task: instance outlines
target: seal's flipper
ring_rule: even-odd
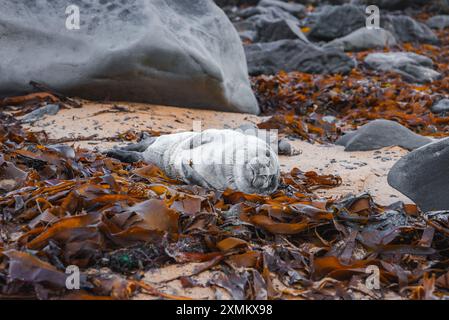
[[[121,150],[128,151],[143,152],[152,144],[156,141],[157,137],[147,136],[148,137],[144,137],[142,140],[135,144],[130,144],[122,148],[120,148]]]
[[[108,151],[107,150],[106,155],[109,157],[114,158],[126,163],[132,163],[141,161],[143,158],[142,154],[140,152],[123,150],[124,149],[113,149]]]

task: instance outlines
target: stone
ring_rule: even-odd
[[[336,6],[324,6],[322,10],[315,14],[312,28],[308,36],[313,40],[332,41],[332,40],[344,37],[362,28],[366,28],[366,23],[367,15],[363,6],[358,6],[351,4]],[[381,27],[391,32],[399,42],[419,42],[433,44],[439,44],[439,39],[427,25],[423,24],[408,16],[404,15],[395,15],[387,14],[381,16]]]
[[[418,22],[414,19],[408,16],[404,15],[388,15],[385,17],[383,17],[381,23],[383,27],[393,33],[396,38],[399,42],[412,42],[434,44],[439,44],[439,40],[435,33],[426,25],[422,23]]]
[[[433,69],[433,61],[428,57],[409,52],[389,52],[387,53],[373,53],[368,55],[365,59],[365,63],[372,68],[381,71],[391,71],[400,74],[406,81],[420,83],[431,82],[441,77],[441,74]]]
[[[294,20],[278,19],[276,20],[263,20],[257,25],[258,29],[257,35],[258,33],[257,42],[271,42],[279,40],[290,39],[300,39],[306,42],[309,42],[306,36],[302,32],[298,21]]]
[[[448,195],[449,185],[449,173],[447,165],[449,161],[449,137],[426,145],[415,150],[402,158],[396,163],[390,171],[388,177],[388,183],[393,187],[414,201],[424,212],[428,211],[445,210],[449,210],[449,199]]]
[[[243,42],[249,41],[251,43],[257,41],[258,35],[257,27],[257,23],[252,21],[251,21],[241,20],[243,21],[234,22],[234,26],[236,29],[240,37]]]
[[[428,3],[430,1],[428,0],[358,0],[357,3],[365,5],[375,5],[382,9],[397,10],[405,9],[411,6],[421,6]]]
[[[336,39],[332,41],[325,46],[330,47],[336,47],[342,50],[347,51],[362,51],[371,49],[382,48],[388,48],[397,45],[397,41],[392,33],[384,29],[368,29],[364,27],[353,32],[348,35],[341,38]]]
[[[24,116],[21,121],[24,123],[29,123],[37,121],[41,119],[47,115],[53,115],[57,114],[60,108],[59,105],[53,104],[48,104],[33,111]]]
[[[430,28],[437,29],[442,29],[449,28],[449,15],[439,15],[429,18],[426,22],[426,23]]]
[[[282,19],[293,20],[297,18],[289,12],[285,11],[278,7],[264,7],[258,6],[256,7],[250,7],[238,12],[238,16],[243,19],[249,19],[250,22],[253,19],[259,19],[256,17],[262,15],[272,19]]]
[[[216,4],[223,7],[226,6],[231,6],[250,5],[255,5],[261,0],[214,0]]]
[[[224,111],[244,112],[256,114],[260,112],[249,82],[245,57],[241,42],[235,29],[222,10],[211,0],[181,1],[177,0],[139,0],[125,1],[121,0],[99,1],[76,0],[71,3],[78,5],[82,14],[80,30],[69,30],[65,28],[67,17],[65,13],[68,2],[64,0],[30,0],[18,1],[0,0],[0,96],[11,96],[30,92],[29,81],[33,80],[47,85],[55,90],[67,95],[96,100],[121,100],[187,107],[208,108]]]
[[[186,183],[223,191],[228,188],[250,194],[271,194],[278,188],[280,176],[280,167],[277,155],[267,143],[255,136],[228,129],[220,130],[214,128],[200,132],[187,132],[165,135],[157,138],[142,154],[144,161],[155,164],[165,172],[169,177],[180,179]]]
[[[291,3],[275,0],[261,0],[258,4],[259,7],[277,7],[285,11],[295,15],[304,15],[306,11],[306,9],[304,5],[296,3]]]
[[[449,99],[446,98],[441,100],[436,103],[431,107],[431,111],[434,113],[438,113],[449,112]]]
[[[303,39],[304,41],[308,41],[301,30],[300,21],[293,15],[275,6],[269,6],[265,7],[260,5],[256,7],[252,7],[242,10],[239,15],[243,20],[238,20],[233,23],[243,39],[247,39],[252,42],[270,42],[285,39]]]
[[[351,58],[341,51],[334,48],[322,48],[299,39],[297,40],[281,40],[272,42],[252,44],[245,46],[245,51],[248,63],[248,68],[251,75],[269,74],[274,74],[282,70],[287,72],[296,71],[319,74],[330,74],[335,73],[348,74],[356,65],[355,60]]]
[[[427,144],[433,141],[429,138],[418,135],[407,128],[394,121],[380,119],[372,121],[355,131],[346,134],[335,143],[338,145],[345,146],[345,151],[351,152],[354,151],[367,151],[380,149],[385,147],[398,146],[409,150],[413,150]]]
[[[337,6],[326,6],[322,11],[318,13],[315,24],[312,27],[308,36],[312,39],[328,41],[343,37],[360,28],[366,26],[366,17],[364,8],[348,4]]]
[[[278,145],[278,151],[279,155],[285,155],[289,156],[293,155],[293,148],[291,144],[286,138],[283,138],[279,140]]]

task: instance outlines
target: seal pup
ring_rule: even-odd
[[[171,178],[178,179],[188,184],[193,184],[222,191],[227,189],[231,189],[245,193],[270,194],[277,190],[280,177],[280,167],[277,155],[273,149],[263,140],[256,136],[244,134],[238,131],[226,129],[222,130],[210,129],[200,132],[185,132],[159,136],[151,141],[147,140],[140,144],[147,147],[142,153],[142,146],[133,147],[122,150],[117,149],[110,151],[108,155],[119,159],[140,160],[157,165]]]

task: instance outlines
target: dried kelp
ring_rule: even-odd
[[[63,145],[50,145],[45,133],[32,133],[22,129],[14,119],[2,114],[0,152],[0,296],[11,298],[67,299],[128,299],[140,291],[165,299],[185,299],[189,298],[162,292],[143,280],[143,271],[175,264],[196,263],[195,269],[178,279],[186,286],[197,286],[194,277],[207,270],[218,272],[207,285],[223,290],[236,299],[321,299],[444,298],[449,293],[447,277],[448,261],[447,215],[441,212],[423,215],[416,207],[399,203],[386,207],[378,206],[367,194],[339,199],[322,199],[313,192],[317,189],[338,187],[342,182],[338,176],[325,176],[296,169],[282,175],[281,186],[277,192],[269,196],[242,193],[229,190],[221,192],[183,184],[169,178],[157,167],[143,163],[125,164],[96,152]],[[81,272],[80,290],[68,290],[66,286],[66,268],[77,266]],[[368,290],[364,284],[373,265],[380,273],[380,290]]]

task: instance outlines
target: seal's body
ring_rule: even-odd
[[[187,183],[220,190],[232,189],[247,193],[268,194],[273,192],[278,188],[280,173],[280,168],[277,155],[267,143],[258,137],[231,130],[223,130],[212,129],[199,132],[187,132],[165,135],[157,138],[142,154],[144,162],[155,164],[163,170],[169,177],[179,179]]]

